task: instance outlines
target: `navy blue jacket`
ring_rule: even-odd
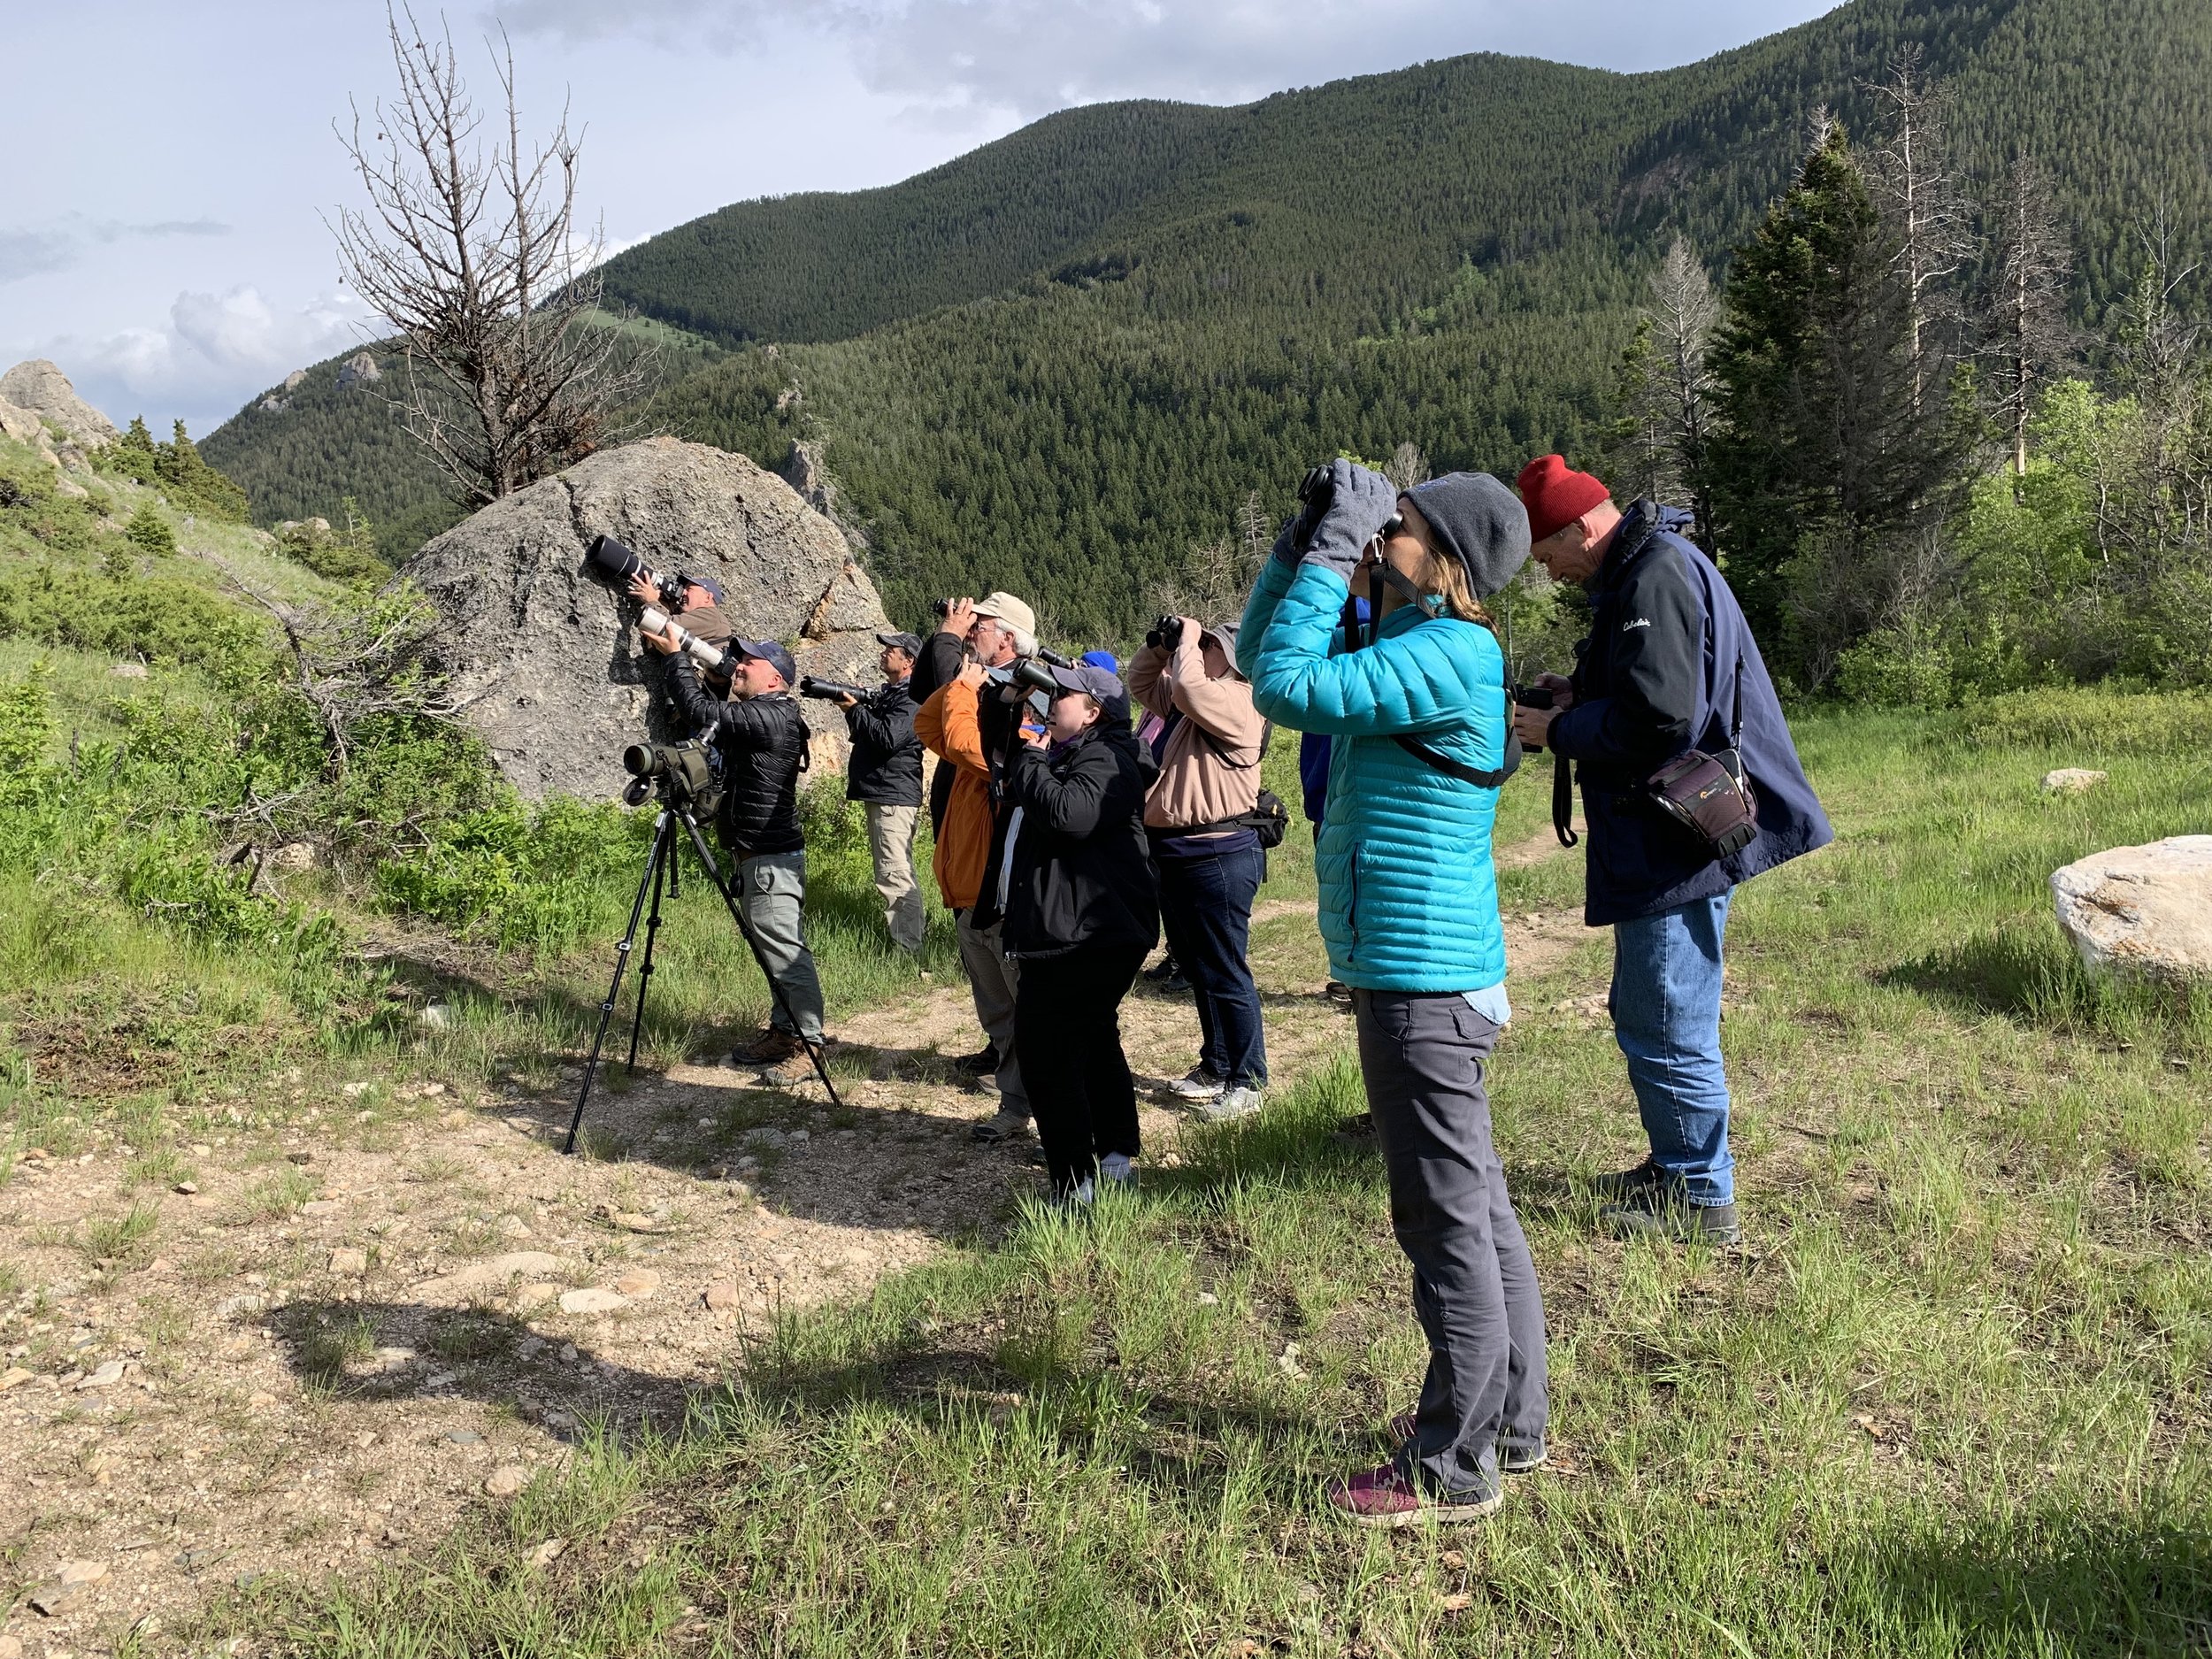
[[[1833,833],[1803,772],[1771,681],[1740,605],[1712,561],[1682,534],[1692,515],[1645,501],[1631,506],[1617,528],[1602,565],[1586,586],[1593,609],[1592,633],[1578,648],[1574,706],[1551,724],[1550,748],[1575,763],[1588,825],[1586,922],[1594,926],[1640,918],[1718,893],[1830,841]],[[1757,800],[1759,833],[1742,851],[1716,862],[1701,841],[1649,803],[1642,781],[1667,760],[1694,747],[1709,753],[1728,747],[1740,668],[1741,678],[1741,754]]]

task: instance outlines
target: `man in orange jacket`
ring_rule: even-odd
[[[1013,595],[995,592],[979,602],[957,607],[948,626],[964,625],[967,647],[975,655],[956,677],[934,691],[916,712],[915,731],[926,748],[956,770],[932,864],[944,903],[956,915],[956,936],[978,1016],[995,1056],[999,1110],[974,1126],[977,1138],[995,1141],[1029,1133],[1031,1110],[1014,1048],[1014,1013],[1019,968],[1002,949],[999,905],[983,892],[998,832],[994,773],[1018,720],[1009,710],[985,709],[986,670],[1035,652],[1033,612]]]

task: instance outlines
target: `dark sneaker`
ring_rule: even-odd
[[[1002,1107],[992,1115],[972,1125],[970,1132],[972,1139],[987,1143],[998,1143],[1026,1137],[1033,1132],[1027,1115]]]
[[[1144,971],[1142,977],[1148,981],[1170,993],[1179,993],[1190,989],[1189,982],[1172,956],[1167,956],[1152,969]]]
[[[982,1077],[995,1073],[1001,1059],[994,1045],[987,1044],[984,1048],[973,1054],[956,1057],[951,1063],[954,1070],[970,1077]]]
[[[1641,1237],[1697,1244],[1732,1245],[1741,1238],[1737,1206],[1733,1202],[1715,1206],[1694,1205],[1661,1187],[1650,1187],[1600,1210],[1600,1228],[1612,1236],[1624,1239]]]
[[[1663,1186],[1667,1179],[1666,1171],[1651,1158],[1647,1158],[1630,1170],[1600,1175],[1593,1184],[1598,1197],[1609,1203],[1623,1202],[1646,1190]]]
[[[733,1051],[730,1056],[731,1064],[741,1066],[776,1065],[806,1053],[805,1046],[795,1033],[772,1027],[758,1034],[750,1043]]]
[[[1548,1459],[1548,1443],[1540,1438],[1531,1448],[1527,1444],[1501,1440],[1498,1450],[1498,1463],[1501,1472],[1512,1476],[1526,1475],[1541,1467]],[[1417,1424],[1417,1413],[1408,1409],[1392,1417],[1386,1426],[1388,1433],[1401,1446],[1412,1440]]]
[[[1324,997],[1333,1005],[1348,1010],[1353,1008],[1355,1000],[1351,988],[1340,981],[1333,979],[1327,981],[1324,988]]]
[[[1395,1528],[1471,1522],[1494,1513],[1503,1504],[1504,1492],[1432,1496],[1419,1492],[1392,1466],[1386,1465],[1330,1484],[1325,1495],[1331,1507],[1359,1525],[1375,1528]]]

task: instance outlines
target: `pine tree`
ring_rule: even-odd
[[[1946,408],[1915,410],[1910,307],[1894,264],[1897,250],[1839,126],[1824,123],[1793,184],[1735,257],[1710,360],[1723,431],[1708,467],[1720,542],[1727,550],[1731,579],[1758,627],[1799,639],[1797,668],[1811,684],[1825,680],[1842,649],[1886,617],[1898,562],[1938,511],[1956,470],[1959,449]],[[1806,589],[1808,603],[1793,604],[1792,586]],[[1800,553],[1826,567],[1816,572],[1799,561]]]

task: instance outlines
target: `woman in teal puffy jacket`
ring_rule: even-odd
[[[1240,631],[1240,662],[1261,711],[1279,725],[1333,738],[1326,805],[1317,849],[1320,923],[1333,976],[1352,988],[1364,1082],[1388,1174],[1394,1232],[1414,1269],[1414,1303],[1432,1352],[1417,1408],[1391,1425],[1402,1444],[1393,1463],[1332,1485],[1329,1502],[1363,1525],[1387,1526],[1477,1518],[1502,1502],[1503,1478],[1543,1462],[1548,1405],[1542,1304],[1531,1259],[1493,1144],[1484,1068],[1509,1012],[1491,841],[1498,790],[1513,762],[1504,663],[1480,603],[1507,584],[1529,555],[1526,514],[1505,486],[1486,474],[1455,473],[1400,493],[1381,475],[1340,459],[1278,543],[1252,594]],[[1345,640],[1338,626],[1356,579],[1374,601],[1371,639]]]

